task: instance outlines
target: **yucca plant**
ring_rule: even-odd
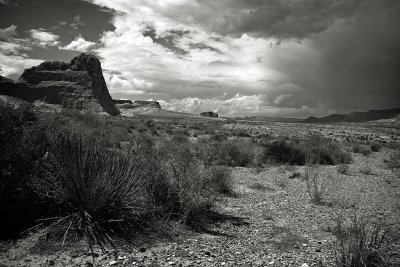
[[[147,159],[137,150],[132,150],[128,152],[123,152],[109,149],[107,142],[97,140],[95,136],[88,136],[77,133],[66,133],[58,136],[55,141],[44,162],[44,169],[43,174],[37,182],[36,188],[47,196],[56,199],[58,204],[63,207],[63,213],[51,226],[65,224],[64,242],[69,230],[73,230],[88,239],[90,245],[95,243],[101,246],[113,243],[113,236],[125,231],[136,225],[146,210],[147,197],[144,190],[146,179],[153,171]]]

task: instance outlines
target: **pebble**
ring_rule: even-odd
[[[119,262],[115,261],[112,261],[108,264],[111,265],[115,265]]]
[[[304,263],[300,266],[303,267],[308,267],[310,266],[306,263]]]

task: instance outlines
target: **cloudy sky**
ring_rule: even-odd
[[[400,1],[394,0],[145,0],[0,0],[0,75],[16,79],[24,69],[49,59],[68,61],[74,56],[82,52],[93,53],[101,59],[104,75],[111,94],[115,99],[148,100],[159,100],[165,109],[195,113],[203,111],[215,111],[225,116],[259,115],[293,117],[320,116],[337,112],[400,107]]]

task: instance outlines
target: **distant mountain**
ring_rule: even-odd
[[[240,120],[253,121],[257,121],[274,122],[301,122],[302,120],[303,119],[293,118],[287,118],[277,117],[259,116],[248,116],[244,117],[237,117],[234,119]]]
[[[346,122],[362,122],[380,120],[385,119],[389,119],[397,117],[400,113],[400,107],[395,109],[375,110],[370,110],[367,112],[355,112],[347,114],[333,114],[322,118],[310,117],[301,122],[308,123],[323,123]]]

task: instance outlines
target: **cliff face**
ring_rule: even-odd
[[[56,61],[48,61],[36,66],[25,70],[16,83],[8,81],[0,82],[0,94],[11,95],[29,101],[42,100],[48,103],[61,105],[66,108],[81,109],[89,110],[97,112],[106,112],[111,115],[120,115],[119,111],[115,106],[109,93],[103,76],[100,62],[95,56],[88,54],[81,54],[73,59],[68,63]]]

